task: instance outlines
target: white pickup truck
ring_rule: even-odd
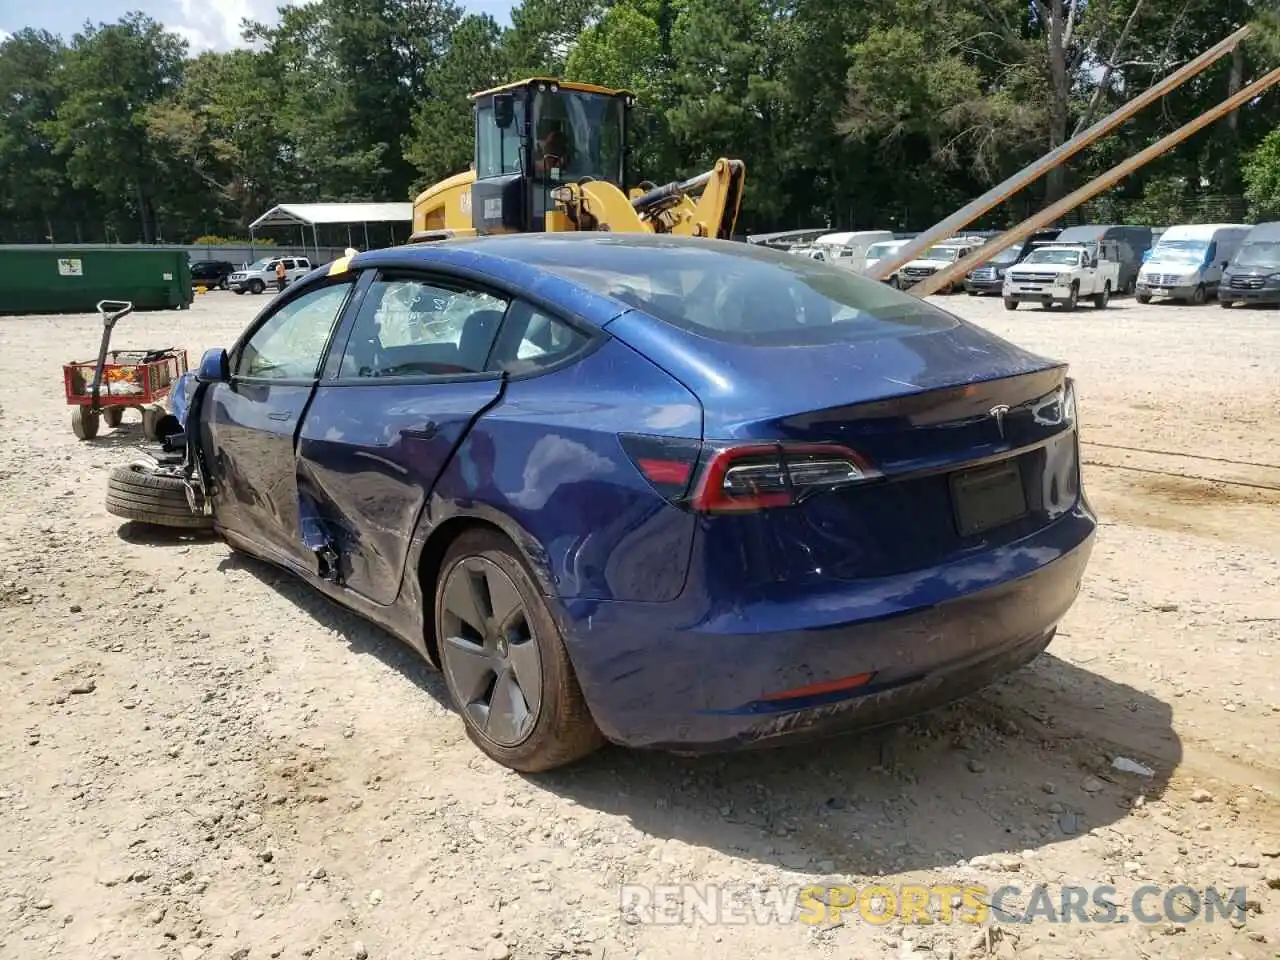
[[[1081,298],[1091,298],[1095,309],[1108,307],[1111,294],[1118,288],[1120,268],[1118,249],[1114,243],[1105,241],[1101,243],[1048,243],[1039,245],[1024,259],[1005,273],[1002,291],[1004,308],[1014,311],[1022,302],[1037,302],[1047,309],[1057,302],[1063,304],[1073,311]]]

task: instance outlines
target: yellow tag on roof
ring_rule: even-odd
[[[333,261],[330,265],[327,274],[330,277],[339,275],[345,272],[349,269],[351,258],[350,256],[344,256]]]

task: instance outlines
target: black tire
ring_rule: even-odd
[[[264,284],[261,280],[255,279],[249,283],[249,288],[253,294],[258,295],[262,294],[266,288]]]
[[[1019,301],[1013,299],[1005,298],[1003,300],[1004,308],[1009,311],[1017,310],[1019,305]]]
[[[103,408],[102,413],[102,418],[104,423],[110,428],[114,429],[119,427],[123,420],[124,408],[119,406]]]
[[[574,762],[597,750],[605,742],[589,711],[557,627],[512,542],[494,530],[472,530],[461,535],[448,549],[435,586],[433,616],[441,665],[451,697],[471,740],[489,757],[514,770],[531,773],[545,771]],[[520,622],[529,635],[514,642],[532,645],[538,661],[537,708],[529,711],[528,695],[515,683],[522,707],[531,723],[516,742],[500,743],[483,728],[478,717],[482,710],[487,724],[491,709],[479,701],[497,691],[500,681],[516,677],[515,660],[505,661],[511,618],[507,618],[508,629],[499,630],[493,614],[493,596],[488,577],[501,575],[518,594]],[[488,603],[484,638],[447,609],[446,591],[465,588],[476,581],[483,584]],[[491,682],[482,670],[484,692],[474,699],[459,689],[459,673],[476,662],[474,653],[493,650],[496,636],[504,638],[497,649],[510,674],[505,676],[495,669]]]
[[[1073,311],[1078,308],[1079,290],[1079,286],[1077,282],[1073,282],[1070,287],[1069,295],[1064,304],[1065,308],[1069,311]]]
[[[136,464],[115,467],[109,475],[106,499],[107,513],[129,520],[152,525],[188,529],[213,529],[213,518],[194,513],[187,502],[185,487],[181,478],[167,473],[158,473]]]
[[[72,429],[75,436],[82,441],[94,440],[99,431],[100,417],[98,413],[90,411],[87,407],[78,405],[73,408],[72,419]]]
[[[1150,304],[1152,297],[1148,294],[1138,293],[1135,298],[1139,304]]]
[[[236,295],[244,295],[246,291],[244,287],[239,287],[234,290]]]
[[[1100,293],[1093,295],[1093,304],[1096,309],[1105,309],[1109,304],[1111,293],[1110,280],[1104,281],[1104,288]]]
[[[225,291],[229,289],[229,284],[227,279],[223,278],[218,282],[217,288]]]
[[[1206,298],[1206,290],[1203,284],[1196,287],[1190,300],[1190,303],[1194,305],[1204,305]]]

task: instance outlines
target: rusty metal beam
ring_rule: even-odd
[[[1270,88],[1280,82],[1280,68],[1277,68],[1187,124],[1136,154],[1020,224],[990,241],[980,249],[921,281],[908,291],[923,297],[935,292],[1034,232],[1055,221],[1064,214],[1102,192],[1211,123],[1266,92]]]
[[[1020,171],[947,218],[920,234],[893,256],[879,261],[863,272],[868,276],[884,279],[915,258],[924,249],[959,232],[966,226],[1125,121],[1145,107],[1205,69],[1236,48],[1250,33],[1251,27],[1246,25],[1090,127]]]

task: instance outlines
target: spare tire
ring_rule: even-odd
[[[187,500],[184,480],[172,473],[158,472],[141,464],[129,464],[115,467],[109,475],[105,506],[109,513],[129,520],[153,525],[189,529],[212,529],[214,518],[193,512]]]

